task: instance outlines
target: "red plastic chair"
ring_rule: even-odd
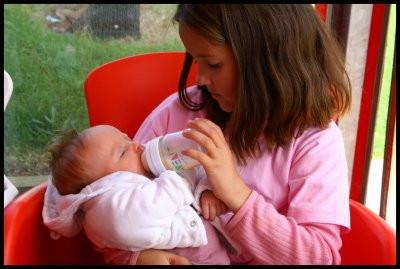
[[[340,251],[342,259],[341,265],[396,265],[396,233],[390,225],[379,216],[362,204],[351,199],[350,200],[351,231],[348,233],[342,236],[343,247]]]
[[[46,183],[42,183],[24,193],[11,203],[4,211],[4,264],[36,264],[45,265],[52,264],[56,265],[63,264],[104,264],[102,256],[94,250],[90,242],[83,232],[72,238],[62,238],[58,240],[54,240],[49,237],[49,230],[43,225],[41,214]],[[347,234],[342,236],[343,244],[341,251],[343,265],[375,265],[396,264],[396,233],[385,221],[363,205],[350,199],[350,209],[352,230]]]
[[[90,125],[108,124],[113,125],[133,137],[137,129],[150,112],[166,97],[177,90],[178,81],[184,57],[184,52],[161,52],[132,56],[116,60],[105,64],[93,70],[88,76],[85,83],[85,91],[90,121]],[[62,238],[56,241],[50,238],[48,229],[44,226],[41,214],[46,184],[45,182],[29,190],[11,202],[4,210],[4,264],[33,264],[47,265],[52,264],[56,265],[63,264],[104,264],[102,255],[95,251],[83,231],[78,236],[71,238]],[[193,86],[195,79],[195,70],[192,69],[187,82]]]
[[[46,189],[47,181],[32,188],[11,202],[4,210],[4,265],[57,265],[70,264],[74,265],[83,264],[104,264],[103,258],[101,254],[95,251],[91,243],[87,238],[83,231],[73,238],[62,238],[58,240],[51,239],[48,228],[44,226],[41,213],[43,204],[44,194]]]
[[[105,64],[93,70],[88,76],[85,83],[85,91],[90,123],[91,126],[103,124],[109,124],[128,134],[132,138],[143,121],[156,106],[169,95],[178,90],[178,81],[184,58],[184,52],[159,52],[132,56],[116,60]],[[195,84],[195,68],[192,68],[188,80],[188,86]]]

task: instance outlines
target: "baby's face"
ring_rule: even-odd
[[[94,180],[117,171],[128,171],[144,175],[148,174],[142,165],[141,158],[144,148],[139,141],[132,141],[128,136],[112,126],[106,125],[99,125],[88,129],[83,132],[85,141],[85,152],[83,152],[84,165],[90,169]]]

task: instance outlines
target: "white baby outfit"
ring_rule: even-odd
[[[45,195],[43,214],[44,223],[52,232],[53,239],[60,236],[71,237],[78,234],[83,227],[89,239],[97,246],[101,248],[115,248],[133,251],[138,251],[150,248],[165,249],[191,247],[195,247],[207,244],[207,238],[205,229],[201,219],[191,205],[192,204],[198,209],[197,197],[204,190],[206,185],[194,184],[189,179],[190,190],[185,184],[177,173],[172,171],[165,171],[158,178],[151,180],[147,177],[129,172],[122,171],[110,174],[92,183],[81,190],[79,194],[60,195],[52,183],[51,176],[49,176],[47,189]],[[200,186],[193,191],[194,186]]]

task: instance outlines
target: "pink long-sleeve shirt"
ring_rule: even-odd
[[[342,133],[335,123],[331,122],[327,129],[312,128],[305,131],[300,137],[293,139],[288,148],[279,148],[275,153],[269,153],[262,137],[259,141],[262,153],[257,159],[247,159],[247,166],[241,166],[236,162],[238,172],[246,184],[252,189],[252,193],[235,215],[227,214],[224,219],[226,220],[225,231],[241,249],[239,254],[230,256],[232,264],[340,264],[341,233],[347,232],[350,228],[348,175]],[[205,118],[205,111],[190,112],[181,105],[177,93],[169,97],[153,111],[141,126],[134,138],[144,143],[155,137],[187,128],[188,119]],[[188,89],[188,94],[193,101],[201,100],[201,92],[194,86]],[[130,258],[132,263],[136,261],[137,253],[133,253]]]

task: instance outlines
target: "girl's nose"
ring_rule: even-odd
[[[210,83],[210,81],[206,71],[202,70],[204,69],[199,66],[201,65],[198,65],[198,70],[196,76],[196,81],[197,85],[201,85],[208,86]]]

